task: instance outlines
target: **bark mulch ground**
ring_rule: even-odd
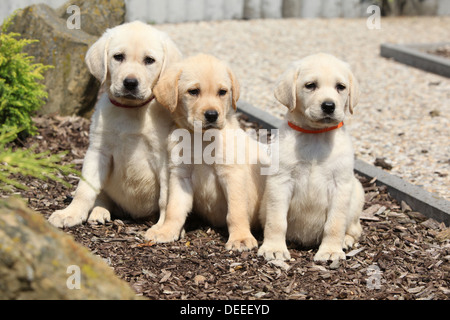
[[[314,263],[313,258],[317,248],[302,248],[290,243],[291,261],[268,263],[254,251],[240,253],[227,251],[224,247],[227,237],[227,230],[213,228],[191,215],[188,220],[185,238],[171,244],[152,245],[143,241],[143,234],[152,225],[153,221],[137,221],[115,220],[105,225],[83,225],[65,230],[79,242],[104,259],[115,271],[118,276],[127,281],[137,294],[153,299],[243,300],[264,299],[278,300],[297,299],[375,299],[379,300],[416,299],[448,300],[450,296],[450,250],[449,229],[433,220],[410,210],[406,204],[397,202],[390,197],[385,188],[376,186],[374,182],[361,178],[366,194],[366,202],[362,220],[363,234],[358,247],[347,253],[347,260],[336,264]],[[40,134],[21,142],[25,148],[37,143],[37,151],[50,150],[54,153],[70,151],[63,161],[76,164],[79,170],[88,145],[89,121],[81,118],[40,117],[36,119]],[[57,183],[36,181],[28,178],[16,177],[30,188],[26,191],[16,190],[18,194],[28,201],[28,206],[47,217],[54,211],[66,207],[78,181],[77,177],[71,176],[64,179],[74,186],[69,189]],[[261,244],[263,235],[259,232],[255,234]]]

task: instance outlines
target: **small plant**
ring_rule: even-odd
[[[29,44],[37,42],[38,40],[17,39],[21,34],[13,33],[7,33],[7,29],[11,22],[13,16],[4,23],[1,29],[0,36],[0,126],[5,127],[22,128],[22,133],[27,134],[35,134],[36,130],[32,118],[35,112],[45,103],[45,98],[49,97],[45,89],[45,85],[39,82],[44,78],[43,73],[53,66],[48,66],[38,63],[33,63],[34,57],[22,52],[23,48]]]
[[[8,144],[15,139],[18,133],[22,129],[14,129],[8,128],[8,132],[4,127],[0,132],[0,190],[5,191],[10,191],[11,186],[25,190],[28,188],[10,176],[17,174],[33,177],[42,180],[51,180],[59,182],[63,184],[67,187],[71,187],[71,185],[64,181],[58,174],[66,175],[71,174],[79,175],[79,172],[73,168],[73,165],[65,165],[59,164],[62,157],[67,153],[62,153],[54,155],[50,155],[50,151],[39,153],[34,152],[36,146],[30,148],[25,150],[19,149],[14,150]]]
[[[61,159],[66,153],[51,155],[49,151],[41,153],[35,153],[36,145],[28,149],[13,148],[12,143],[21,134],[28,135],[37,133],[32,117],[37,110],[44,104],[48,96],[44,84],[39,82],[44,78],[43,72],[51,67],[39,63],[33,64],[34,57],[22,52],[23,48],[37,40],[22,40],[17,38],[21,35],[14,33],[7,33],[8,27],[12,20],[13,16],[1,27],[0,38],[0,191],[11,191],[13,186],[20,189],[27,189],[27,187],[17,181],[16,175],[28,176],[43,180],[51,180],[59,182],[70,188],[69,184],[62,179],[61,175],[73,174],[80,175],[71,165],[60,165]]]

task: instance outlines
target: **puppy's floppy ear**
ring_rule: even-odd
[[[234,110],[237,110],[237,101],[239,100],[240,96],[240,85],[236,77],[230,68],[228,68],[228,74],[230,78],[232,87],[232,105]]]
[[[349,95],[347,101],[347,105],[349,112],[353,115],[355,107],[356,107],[359,101],[359,97],[360,93],[359,88],[359,84],[353,73],[349,70],[349,84],[350,82]]]
[[[297,100],[297,81],[300,72],[300,68],[298,64],[295,64],[290,67],[279,79],[274,92],[275,97],[280,103],[289,108],[290,113],[295,109]]]
[[[161,33],[162,38],[164,53],[164,59],[161,70],[161,74],[163,74],[169,67],[171,65],[178,62],[182,59],[182,54],[174,42],[170,39],[168,35],[162,32]]]
[[[99,80],[102,84],[106,81],[108,70],[108,58],[107,53],[109,44],[111,37],[111,30],[107,30],[100,39],[97,40],[89,49],[85,57],[85,61],[92,75]]]
[[[160,78],[153,90],[153,94],[155,95],[157,101],[171,112],[174,112],[178,104],[178,84],[182,71],[181,67],[173,66],[166,70],[166,71]]]

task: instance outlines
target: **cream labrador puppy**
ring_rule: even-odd
[[[188,141],[181,150],[179,139],[172,139],[169,143],[170,168],[169,199],[165,219],[161,225],[152,228],[145,233],[147,240],[159,243],[179,240],[188,214],[192,211],[202,216],[215,226],[228,226],[229,238],[225,248],[242,251],[257,247],[257,242],[251,232],[251,227],[258,224],[259,203],[263,193],[264,177],[260,175],[260,163],[255,159],[249,159],[257,154],[248,152],[250,144],[257,143],[240,128],[235,114],[236,104],[240,94],[239,85],[233,73],[226,64],[212,56],[202,54],[189,58],[174,66],[165,74],[154,89],[157,100],[171,111],[175,122],[172,135],[176,134]],[[181,162],[178,156],[181,152],[185,161]],[[237,158],[244,155],[245,159],[240,162]],[[207,155],[212,155],[213,159],[207,159]]]
[[[180,52],[167,35],[146,24],[136,21],[107,30],[104,34],[87,52],[86,62],[91,72],[104,86],[105,92],[97,104],[90,128],[90,144],[84,160],[81,179],[72,202],[66,209],[53,213],[49,219],[50,223],[58,227],[70,227],[83,223],[89,218],[89,222],[103,223],[110,220],[110,213],[125,213],[134,218],[144,218],[160,211],[164,216],[167,200],[168,177],[167,156],[167,140],[172,120],[169,112],[154,99],[153,89],[162,74],[170,64],[182,59]]]
[[[286,244],[286,239],[297,242],[307,247],[321,245],[313,260],[321,261],[345,259],[344,249],[352,247],[359,240],[362,230],[359,219],[364,202],[364,193],[361,183],[354,177],[354,154],[350,137],[343,122],[348,115],[352,114],[358,100],[358,84],[347,64],[328,54],[318,54],[307,57],[293,65],[281,78],[275,91],[275,97],[282,104],[289,108],[287,123],[280,129],[280,169],[278,173],[267,178],[267,183],[262,204],[261,217],[264,228],[264,242],[257,253],[267,259],[291,259]]]

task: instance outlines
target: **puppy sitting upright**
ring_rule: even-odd
[[[82,175],[73,201],[66,209],[53,213],[48,221],[58,227],[71,227],[82,223],[87,220],[101,223],[110,220],[110,212],[125,213],[134,218],[143,218],[159,211],[164,215],[167,199],[168,170],[167,163],[167,139],[172,120],[168,111],[154,100],[153,89],[164,70],[172,63],[181,59],[181,55],[175,45],[167,35],[141,22],[132,22],[107,30],[104,34],[87,52],[86,62],[91,72],[103,85],[106,91],[97,104],[90,130],[90,144],[84,160]]]
[[[170,169],[169,198],[165,219],[161,225],[151,228],[146,235],[147,240],[161,243],[178,240],[183,229],[188,214],[192,211],[202,216],[215,226],[228,226],[229,236],[226,249],[247,250],[257,247],[257,242],[251,232],[251,226],[258,223],[259,202],[264,184],[263,178],[260,174],[260,165],[248,158],[255,155],[248,152],[250,144],[257,142],[250,139],[240,127],[234,112],[239,95],[239,85],[233,73],[224,63],[212,56],[202,54],[187,59],[173,66],[161,79],[154,90],[157,100],[171,111],[175,122],[174,133],[178,133],[189,142],[182,150],[178,149],[178,140],[169,142]],[[205,156],[212,144],[216,145],[214,159],[208,160]],[[227,140],[227,134],[241,142],[227,150],[231,140]],[[235,160],[240,156],[246,156],[246,160],[241,163]],[[181,151],[187,161],[179,161],[178,156]]]
[[[295,241],[305,246],[321,245],[313,260],[321,261],[345,259],[344,249],[352,247],[359,239],[362,231],[359,219],[364,202],[364,192],[360,182],[354,177],[354,154],[350,137],[344,125],[345,116],[353,113],[359,95],[357,82],[347,64],[328,54],[318,54],[305,58],[298,62],[282,76],[275,91],[275,96],[278,101],[289,108],[288,121],[280,130],[280,169],[278,173],[268,177],[261,212],[262,221],[264,228],[264,241],[258,253],[268,259],[291,259],[286,244],[286,239]]]

